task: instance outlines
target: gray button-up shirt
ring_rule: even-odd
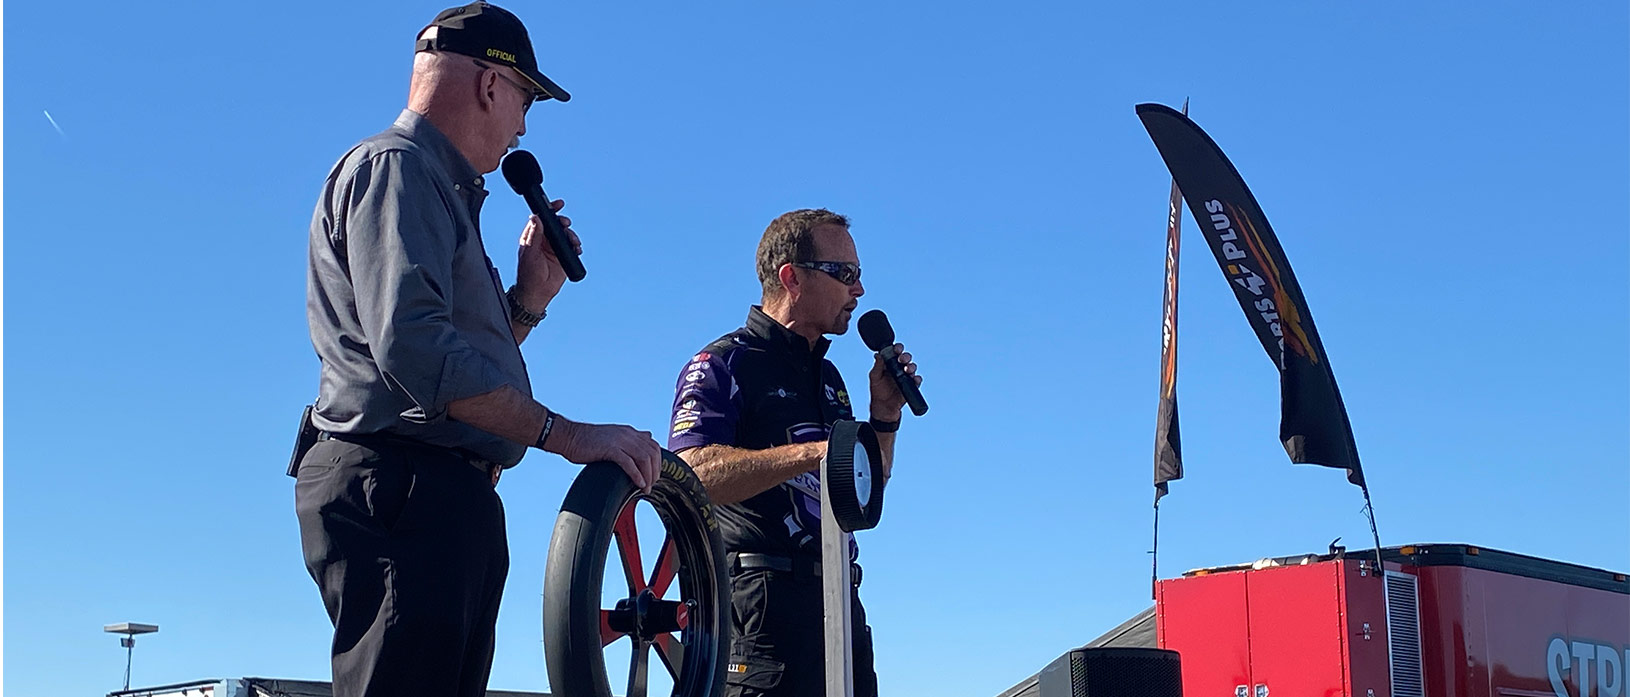
[[[481,175],[439,130],[421,115],[406,109],[391,128],[358,144],[341,159],[328,176],[311,224],[307,307],[312,343],[321,362],[319,396],[314,418],[316,427],[333,433],[388,433],[436,445],[463,449],[474,456],[510,467],[522,458],[526,447],[446,417],[449,402],[510,386],[531,395],[526,369],[510,324],[501,282],[483,247],[477,219],[486,194]]]

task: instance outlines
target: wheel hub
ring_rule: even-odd
[[[683,630],[688,626],[691,607],[695,601],[671,601],[658,598],[648,587],[632,597],[619,600],[613,609],[606,614],[607,623],[611,629],[647,641],[654,640],[657,635]]]

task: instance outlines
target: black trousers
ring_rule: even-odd
[[[407,444],[326,440],[315,444],[302,460],[295,485],[295,502],[305,563],[318,588],[335,629],[331,651],[334,697],[484,696],[493,655],[495,625],[509,562],[503,508],[489,477],[449,450]]]
[[[824,620],[821,578],[809,573],[760,569],[743,571],[732,578],[732,637],[725,695],[729,697],[825,697]],[[878,696],[871,632],[856,588],[852,592],[852,672],[855,697],[874,697]]]

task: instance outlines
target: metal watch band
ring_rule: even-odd
[[[547,315],[546,309],[535,313],[531,312],[521,304],[517,296],[517,286],[511,286],[506,293],[506,298],[509,306],[510,318],[514,321],[528,327],[536,327]]]

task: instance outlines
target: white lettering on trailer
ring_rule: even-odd
[[[1612,646],[1600,646],[1597,654],[1598,668],[1598,684],[1599,697],[1618,697],[1624,690],[1624,682],[1629,676],[1624,671],[1625,666],[1630,663],[1630,648],[1624,649],[1625,659],[1621,662],[1618,652]]]
[[[1556,697],[1570,697],[1563,678],[1562,673],[1570,671],[1571,663],[1568,657],[1567,642],[1558,636],[1549,642],[1546,660],[1548,677],[1554,693]]]
[[[1571,644],[1572,654],[1580,666],[1576,674],[1578,686],[1581,697],[1591,695],[1590,684],[1591,663],[1594,659],[1596,654],[1596,645],[1578,641],[1573,641]]]
[[[1625,692],[1626,666],[1630,666],[1630,648],[1621,649],[1617,646],[1553,637],[1547,646],[1546,662],[1549,681],[1556,697],[1618,697]],[[1566,676],[1574,677],[1578,693],[1570,691],[1566,683]],[[1593,661],[1595,665],[1596,684],[1593,692],[1591,683]],[[1619,658],[1622,650],[1624,659]]]

